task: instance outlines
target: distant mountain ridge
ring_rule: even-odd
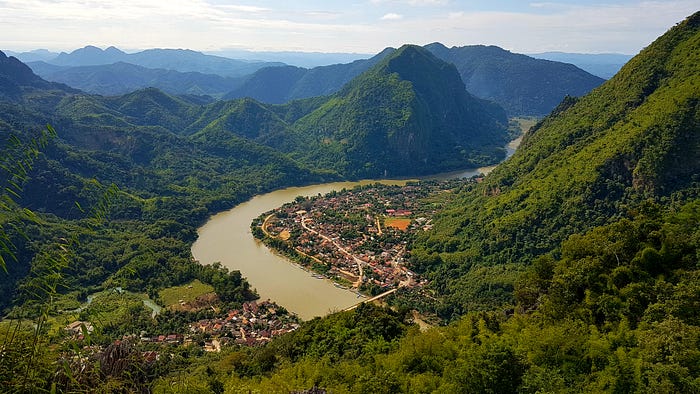
[[[134,53],[126,53],[113,46],[103,50],[94,46],[87,46],[68,53],[62,52],[56,58],[44,61],[50,64],[62,66],[87,66],[106,65],[120,62],[129,63],[148,68],[164,69],[185,72],[199,72],[205,74],[214,74],[226,77],[237,77],[249,74],[263,67],[285,65],[278,62],[261,62],[237,60],[218,56],[208,55],[196,51],[181,49],[150,49]]]
[[[205,74],[197,72],[182,72],[171,70],[148,68],[120,61],[112,64],[91,66],[78,66],[74,67],[53,65],[45,62],[33,62],[28,64],[38,75],[47,80],[63,83],[89,93],[104,95],[119,95],[129,93],[147,87],[154,87],[172,94],[184,94],[207,95],[215,97],[220,97],[240,84],[240,79],[212,74]]]
[[[216,51],[206,51],[207,54],[252,61],[279,62],[298,67],[310,68],[335,64],[348,63],[358,60],[370,58],[374,54],[358,53],[345,53],[339,52],[335,53],[321,52],[278,51],[261,51],[224,49]]]
[[[525,55],[513,53],[498,47],[478,45],[448,48],[438,42],[426,46],[433,54],[445,61],[455,64],[468,91],[480,98],[491,100],[499,104],[511,115],[529,115],[542,116],[547,114],[558,105],[565,96],[581,96],[603,83],[603,79],[590,74],[572,65],[533,58]]]
[[[582,69],[592,74],[608,80],[617,73],[623,65],[627,63],[633,56],[631,55],[612,53],[589,54],[581,53],[551,52],[528,54],[531,57],[573,64]]]

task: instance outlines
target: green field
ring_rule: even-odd
[[[198,280],[195,280],[187,284],[181,286],[177,286],[164,289],[159,292],[160,299],[167,308],[174,305],[179,305],[180,301],[189,302],[193,301],[200,296],[209,293],[214,292],[214,288],[212,286],[203,283]]]

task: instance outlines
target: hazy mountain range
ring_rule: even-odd
[[[58,81],[89,93],[105,95],[119,95],[124,94],[148,87],[156,87],[173,94],[207,95],[219,98],[242,84],[241,78],[227,77],[215,74],[206,74],[198,72],[181,72],[173,70],[160,68],[148,68],[120,61],[113,64],[85,66],[60,66],[47,63],[42,60],[28,63],[35,73],[50,81]]]
[[[250,97],[266,103],[283,103],[291,100],[331,94],[339,90],[344,84],[376,64],[396,49],[388,48],[372,57],[348,63],[314,67],[310,69],[273,63],[252,62],[228,59],[185,50],[151,50],[130,54],[113,47],[104,50],[89,46],[70,53],[62,53],[49,60],[49,52],[39,51],[22,54],[31,59],[41,58],[45,60],[31,62],[30,66],[45,79],[64,83],[87,92],[106,95],[123,94],[143,87],[155,87],[174,94],[210,95],[215,98],[233,98]],[[541,116],[549,112],[565,95],[580,96],[604,81],[573,66],[557,62],[540,60],[506,51],[497,47],[473,46],[447,48],[438,43],[425,46],[441,59],[456,64],[468,91],[478,97],[494,101],[505,108],[510,115],[528,115]],[[128,66],[125,62],[142,67]]]
[[[621,68],[625,64],[634,56],[630,55],[610,53],[600,54],[586,54],[558,52],[546,52],[542,53],[528,54],[531,57],[573,64],[582,69],[592,74],[608,80],[617,73]]]

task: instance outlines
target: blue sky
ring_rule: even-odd
[[[423,44],[438,42],[451,46],[480,44],[495,45],[520,53],[555,51],[591,53],[613,52],[635,54],[672,26],[698,10],[699,0],[642,1],[638,0],[577,1],[569,0],[535,1],[497,0],[485,1],[461,0],[380,0],[318,1],[263,0],[259,1],[191,0],[0,0],[0,48],[12,50],[49,49],[54,51],[75,49],[89,44],[104,47],[113,45],[126,50],[154,48],[186,48],[204,51],[231,49],[375,53],[388,46],[397,47],[405,43]]]

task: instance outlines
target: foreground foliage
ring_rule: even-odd
[[[402,325],[399,314],[368,306],[308,322],[303,328],[247,355],[236,353],[225,355],[211,366],[212,371],[165,379],[156,385],[156,391],[169,392],[167,388],[176,381],[205,386],[211,380],[221,381],[226,392],[291,392],[318,387],[337,393],[411,393],[434,392],[448,393],[625,392],[695,392],[700,390],[700,272],[697,262],[700,237],[700,203],[694,202],[669,212],[661,212],[657,206],[648,205],[631,219],[623,219],[571,238],[562,244],[562,258],[542,257],[522,275],[516,286],[518,306],[515,315],[507,316],[500,312],[476,312],[468,314],[449,326],[432,328],[425,332]]]
[[[283,130],[274,128],[310,115],[318,101],[298,102],[286,107],[265,108],[250,100],[212,105],[195,114],[189,101],[149,90],[118,98],[95,98],[37,89],[36,84],[19,85],[12,95],[31,102],[30,106],[3,103],[3,126],[14,127],[42,120],[29,113],[59,114],[67,135],[38,158],[36,178],[29,180],[26,196],[20,203],[44,212],[27,229],[30,241],[3,228],[16,248],[20,268],[32,273],[17,286],[4,289],[24,302],[6,333],[0,353],[2,387],[15,391],[48,390],[80,391],[97,386],[102,391],[211,392],[283,392],[321,387],[337,392],[700,392],[699,259],[700,223],[699,178],[700,83],[697,56],[700,51],[700,14],[695,14],[648,47],[615,77],[583,99],[566,99],[556,111],[528,133],[519,152],[481,183],[466,188],[453,197],[433,229],[415,242],[411,264],[430,279],[438,314],[454,323],[422,333],[404,323],[407,309],[392,311],[368,305],[324,319],[313,320],[296,332],[255,349],[233,350],[206,357],[191,348],[173,346],[162,363],[148,367],[141,351],[121,342],[108,345],[104,359],[60,358],[46,324],[54,298],[64,286],[94,290],[115,286],[156,295],[161,288],[199,280],[212,286],[224,302],[237,302],[252,296],[244,279],[217,266],[201,267],[188,257],[195,226],[210,212],[258,192],[284,184],[314,180],[337,174],[339,168],[363,170],[340,160],[332,171],[311,171],[297,160],[264,144],[265,139]],[[127,185],[114,195],[119,207],[110,225],[92,227],[81,220],[80,207],[100,199],[101,183],[115,178]],[[379,79],[399,95],[377,96],[410,102],[436,92],[409,89],[399,75],[424,70],[398,67],[407,59],[396,57],[381,65]],[[148,318],[136,312],[137,299],[106,296],[117,322],[133,316],[132,329]],[[20,220],[19,203],[2,213],[3,223]],[[245,136],[258,130],[250,118],[264,119],[267,135]],[[123,332],[118,324],[109,324],[105,343]],[[319,104],[331,114],[335,103],[347,97],[336,96]],[[393,114],[381,120],[392,126],[407,120]],[[423,53],[409,47],[403,55],[421,58]],[[219,125],[191,135],[202,124]],[[275,161],[273,165],[260,164],[260,156]],[[329,117],[329,124],[344,119],[340,115]],[[330,141],[329,152],[343,144]],[[364,118],[353,115],[349,119],[361,123]],[[73,373],[87,364],[84,375]],[[219,106],[229,106],[224,118]],[[82,140],[79,150],[69,147]],[[361,86],[373,77],[355,82]]]
[[[484,310],[513,303],[513,286],[520,273],[540,255],[552,253],[555,258],[561,255],[561,243],[572,235],[625,218],[648,199],[675,210],[680,204],[700,197],[700,72],[697,60],[700,49],[700,16],[696,14],[663,35],[629,62],[615,77],[580,99],[567,98],[556,110],[527,133],[518,151],[481,183],[462,193],[436,218],[434,229],[418,239],[413,248],[413,262],[417,271],[426,275],[434,285],[433,289],[447,300],[439,314],[448,319],[473,310]]]

